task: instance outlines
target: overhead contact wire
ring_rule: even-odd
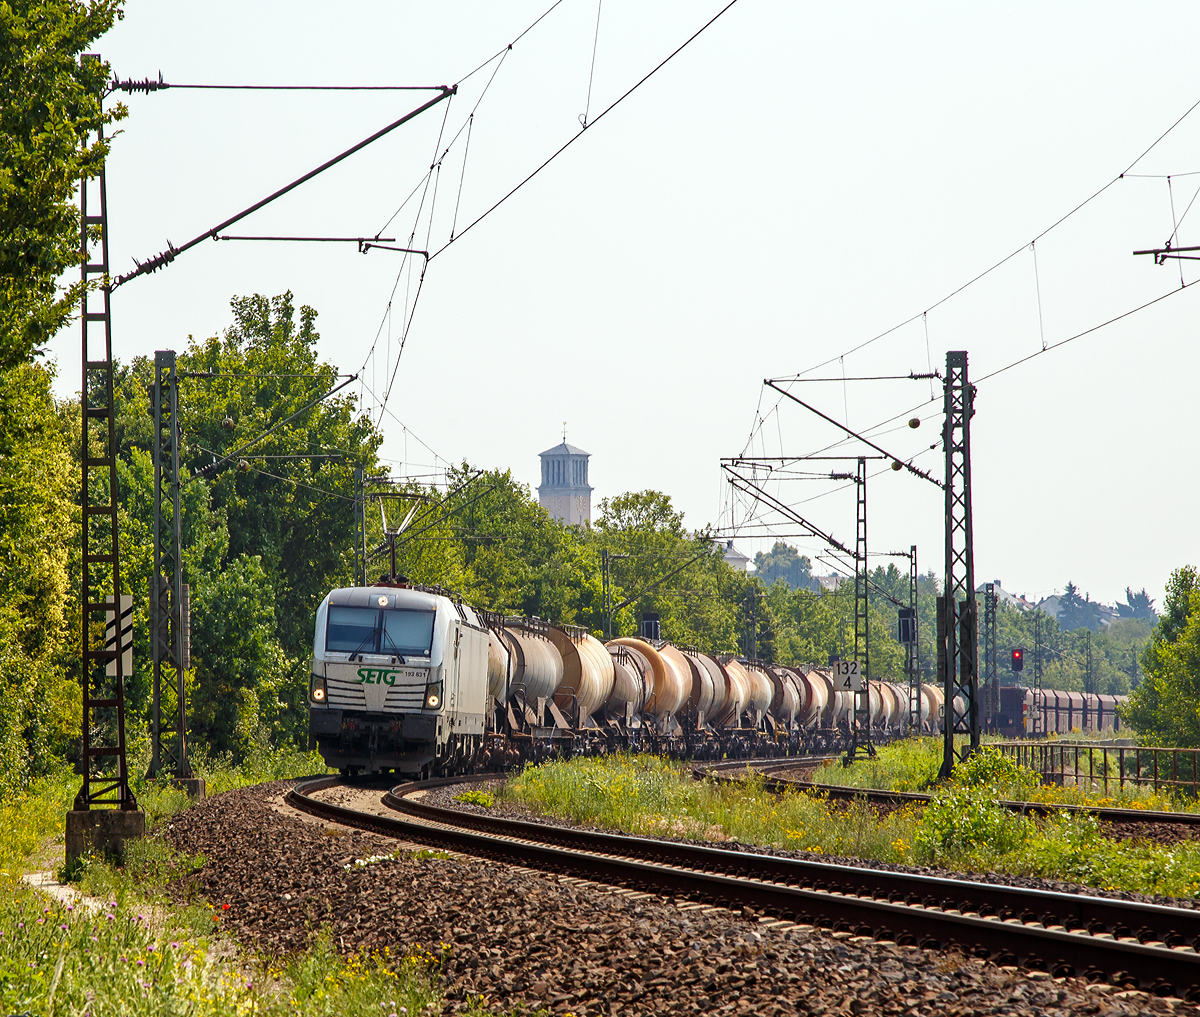
[[[523,179],[466,227],[458,236],[430,254],[430,261],[437,257],[500,207],[531,181],[581,137],[586,133],[581,131],[569,139]],[[739,1],[730,1],[708,21],[650,71],[598,115],[590,124],[596,124],[631,95],[704,32]]]
[[[602,5],[602,0],[597,0],[597,14],[591,62],[585,111],[581,119],[581,125],[585,129],[589,126],[588,117],[593,85],[595,64],[598,45],[598,36],[600,24]]]

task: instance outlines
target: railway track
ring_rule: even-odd
[[[837,800],[864,799],[869,802],[889,805],[928,804],[931,795],[913,792],[890,792],[803,781],[781,775],[781,771],[802,767],[808,768],[820,760],[809,758],[798,760],[765,759],[699,764],[694,768],[697,775],[727,780],[740,779],[732,774],[749,767],[764,772],[767,791],[799,790],[813,791]],[[1012,811],[1025,814],[1044,815],[1059,812],[1091,815],[1112,824],[1167,824],[1179,826],[1200,827],[1200,813],[1189,813],[1072,805],[1054,805],[1006,800],[1001,800],[999,804]]]
[[[302,782],[288,793],[290,805],[328,820],[492,860],[695,901],[750,909],[771,919],[822,927],[830,931],[929,948],[957,948],[970,955],[1057,976],[1073,976],[1200,1002],[1200,911],[1112,899],[787,858],[478,815],[422,803],[420,793],[433,787],[492,779],[481,775],[399,785],[381,796],[393,814],[377,815],[320,801],[312,795],[340,783],[339,777]]]

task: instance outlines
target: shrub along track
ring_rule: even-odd
[[[892,792],[818,783],[784,776],[791,770],[812,771],[813,760],[788,762],[777,759],[760,760],[699,764],[695,770],[696,775],[724,780],[741,779],[732,775],[749,767],[763,772],[766,790],[778,792],[800,790],[817,792],[834,800],[864,800],[885,810],[911,805],[928,805],[931,795],[912,792]],[[1200,835],[1200,813],[1192,813],[1071,805],[1057,805],[1003,800],[998,804],[1012,811],[1032,815],[1046,815],[1058,812],[1091,815],[1112,827],[1117,836],[1139,836],[1157,840],[1172,841]]]
[[[453,778],[398,786],[383,797],[395,816],[373,815],[313,799],[312,794],[340,783],[337,777],[298,784],[288,795],[289,804],[329,820],[497,861],[710,904],[749,909],[767,916],[882,941],[958,950],[967,955],[1039,971],[1200,1001],[1200,911],[1105,898],[818,862],[477,815],[424,804],[419,800],[422,789],[489,778]]]

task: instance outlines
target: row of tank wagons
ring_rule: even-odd
[[[542,713],[543,706],[576,729],[647,719],[669,733],[679,717],[687,717],[696,728],[760,728],[795,730],[835,729],[844,725],[854,708],[854,693],[835,689],[832,670],[817,666],[769,666],[636,638],[619,638],[603,644],[582,628],[550,625],[536,620],[510,618],[489,623],[488,694],[518,720],[522,712],[530,726],[553,725],[555,719]],[[908,689],[890,682],[868,682],[871,727],[899,731],[907,727],[909,714]],[[940,729],[944,698],[941,689],[924,683],[921,688],[920,717],[924,730]]]

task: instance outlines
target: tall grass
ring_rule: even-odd
[[[1097,756],[1093,763],[1095,774],[1090,787],[1085,783],[1074,785],[1043,784],[1037,772],[1014,766],[1007,772],[1010,777],[996,786],[1001,796],[1010,800],[1049,805],[1073,805],[1171,811],[1200,811],[1200,804],[1194,796],[1173,793],[1166,789],[1156,790],[1151,786],[1119,785],[1115,759],[1109,759],[1109,785],[1106,792],[1102,782],[1102,760]],[[874,758],[859,760],[847,768],[838,761],[830,761],[814,772],[812,782],[837,786],[889,791],[928,792],[939,785],[938,773],[942,762],[943,744],[941,738],[904,739],[878,748]],[[989,754],[985,743],[984,754]]]
[[[76,1015],[137,1013],[149,1017],[183,1014],[205,1017],[233,1014],[301,1017],[352,1014],[413,1017],[441,1003],[435,980],[440,955],[418,948],[402,958],[385,951],[346,958],[339,957],[328,934],[318,937],[310,949],[287,960],[268,963],[246,955],[231,961],[227,952],[209,950],[207,942],[157,930],[144,911],[112,901],[95,913],[50,901],[35,891],[17,884],[0,898],[0,1012]]]
[[[643,835],[710,841],[735,840],[751,844],[904,863],[934,864],[959,871],[1002,872],[1067,880],[1094,887],[1180,897],[1200,897],[1200,842],[1185,841],[1172,845],[1106,838],[1094,818],[1058,812],[1041,819],[1018,815],[999,804],[1002,798],[1033,792],[1039,777],[997,753],[986,751],[955,770],[954,780],[934,788],[929,806],[902,809],[881,817],[862,802],[836,803],[806,792],[767,793],[761,775],[750,771],[737,785],[693,780],[685,766],[650,756],[623,756],[555,761],[526,769],[510,779],[500,793],[501,799],[585,825]],[[918,751],[901,757],[895,770],[917,771],[921,758]]]
[[[532,766],[511,778],[500,792],[501,798],[581,824],[651,836],[667,836],[700,841],[733,841],[828,854],[857,855],[891,861],[909,860],[913,813],[900,811],[880,821],[864,803],[832,808],[821,798],[798,792],[777,795],[766,792],[762,775],[748,769],[744,780],[733,784],[693,780],[686,765],[651,756],[620,755],[601,758],[584,758]]]
[[[49,841],[62,836],[65,828],[65,814],[79,788],[79,778],[68,769],[64,768],[33,780],[26,791],[16,797],[0,803],[0,830],[4,831],[0,839],[0,887],[8,877],[15,877],[25,870],[29,859]]]

